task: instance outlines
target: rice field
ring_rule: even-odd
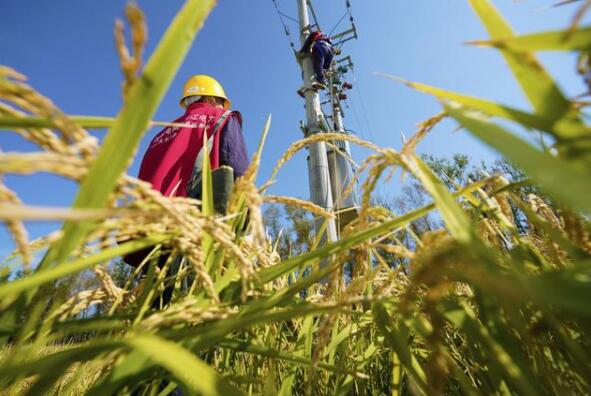
[[[0,66],[0,126],[37,145],[36,153],[0,152],[0,175],[48,172],[72,180],[80,185],[72,208],[40,208],[23,205],[17,193],[0,181],[0,218],[12,234],[17,250],[6,260],[0,283],[0,388],[3,394],[166,395],[181,391],[185,395],[354,395],[588,395],[591,391],[591,247],[591,133],[584,101],[566,97],[535,55],[541,51],[565,51],[579,53],[581,79],[590,71],[591,30],[578,24],[590,2],[584,0],[571,28],[518,37],[489,0],[469,0],[491,39],[476,44],[497,49],[531,104],[532,112],[414,82],[401,82],[441,101],[442,112],[418,124],[416,133],[399,152],[349,135],[323,133],[295,142],[277,162],[271,180],[257,181],[265,139],[273,130],[270,117],[261,133],[260,145],[246,174],[237,181],[225,217],[214,214],[207,157],[204,162],[203,200],[166,197],[125,172],[158,106],[214,4],[214,0],[187,0],[146,62],[142,62],[146,31],[143,13],[134,5],[127,6],[127,27],[118,22],[115,36],[123,74],[124,105],[116,118],[69,117],[27,82],[25,77],[8,66]],[[323,220],[336,215],[304,200],[265,194],[284,163],[313,141],[347,140],[372,151],[358,170],[362,199],[357,219],[343,229],[340,241],[325,244],[320,232],[309,251],[283,258],[266,234],[261,207],[268,202],[297,206]],[[500,153],[528,176],[518,182],[498,173],[451,190],[414,151],[426,134],[443,118],[454,119],[460,127]],[[418,180],[434,202],[401,215],[375,204],[374,189],[398,171]],[[442,218],[443,228],[417,236],[411,247],[400,242],[395,236],[431,212]],[[151,252],[138,269],[121,282],[114,279],[113,262],[143,248]],[[49,219],[65,221],[61,231],[30,241],[24,220]],[[507,124],[542,135],[553,144],[541,148],[513,134]],[[165,287],[175,287],[171,304],[154,309],[153,303]],[[88,131],[108,126],[108,134],[101,145]],[[84,276],[92,287],[81,291],[67,288]],[[132,31],[131,49],[124,43],[123,29]],[[8,277],[7,271],[21,270],[20,277]],[[168,258],[162,267],[154,265],[163,255]],[[45,250],[40,263],[32,258]],[[516,227],[517,217],[526,227]]]

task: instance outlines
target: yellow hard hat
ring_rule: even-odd
[[[183,93],[180,103],[182,107],[185,107],[183,101],[186,98],[190,96],[212,96],[224,99],[224,109],[229,109],[231,105],[230,101],[227,97],[223,88],[219,82],[213,78],[207,75],[194,75],[188,79],[184,86]]]

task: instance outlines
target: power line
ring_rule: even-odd
[[[351,105],[349,100],[347,100],[347,108],[352,110],[356,125],[357,125],[358,129],[359,132],[354,131],[350,130],[351,131],[360,137],[365,140],[368,140],[364,132],[363,131],[364,129],[361,122],[356,109],[355,106]]]
[[[294,53],[297,52],[294,42],[293,42],[289,28],[285,22],[284,17],[288,18],[296,22],[298,22],[297,20],[281,12],[276,1],[277,0],[272,0],[273,3],[278,16],[282,25],[284,29],[284,31],[289,42],[290,46],[294,52]]]
[[[335,30],[341,23],[349,14],[346,12],[339,20],[331,30],[328,34],[329,38]]]
[[[345,0],[347,10],[350,15],[351,13],[351,5],[350,0]]]
[[[339,20],[335,25],[329,34],[330,37],[334,31],[347,16],[349,16],[349,20],[354,27],[354,19],[352,13],[352,9],[351,4],[349,0],[346,0],[345,3],[346,7],[346,11],[345,13]]]
[[[368,117],[367,114],[361,90],[361,85],[357,79],[356,76],[354,68],[351,68],[352,74],[353,74],[354,84],[355,89],[358,95],[361,107],[361,111],[367,128],[368,128],[368,134],[371,140],[373,141],[375,140],[373,134],[370,122]]]
[[[351,24],[353,28],[353,30],[357,30],[356,29],[353,16],[351,4],[350,0],[345,0],[347,13],[349,15],[349,19]]]
[[[306,0],[307,5],[309,8],[313,17],[315,25],[319,31],[321,30],[316,13],[313,7],[311,0]]]
[[[351,23],[352,22],[354,22],[352,14],[352,9],[350,0],[345,0],[347,13],[349,15]]]
[[[280,11],[279,10],[279,14],[284,17],[294,22],[294,23],[298,23],[298,21],[294,18]]]

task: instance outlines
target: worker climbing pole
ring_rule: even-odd
[[[328,35],[322,32],[317,15],[310,0],[297,0],[301,50],[297,52],[284,18],[293,19],[280,11],[276,0],[272,0],[302,71],[303,84],[297,92],[305,101],[306,119],[302,126],[303,133],[306,137],[325,132],[334,132],[347,133],[343,123],[343,111],[342,100],[346,99],[345,91],[352,88],[351,84],[345,81],[344,76],[352,67],[350,56],[335,60],[335,55],[340,55],[342,44],[357,37],[357,33],[352,16],[350,0],[346,0],[346,12]],[[355,218],[358,206],[358,199],[355,188],[349,188],[353,180],[352,160],[348,142],[340,140],[327,143],[316,142],[309,145],[308,167],[311,201],[329,211],[337,213],[337,221],[329,219],[326,229],[326,240],[331,241],[337,240],[342,227]],[[348,15],[351,28],[329,37]],[[322,106],[330,103],[330,115],[325,115]],[[309,12],[313,18],[313,24],[310,23]],[[321,94],[327,98],[321,103]],[[317,223],[317,231],[322,224]]]
[[[309,151],[308,164],[311,199],[314,203],[330,211],[334,211],[326,146],[325,142],[315,142],[308,147]],[[321,127],[323,120],[319,96],[317,91],[312,86],[315,81],[312,61],[311,57],[307,56],[301,59],[300,63],[303,74],[304,92],[306,103],[306,123],[304,129],[305,136],[309,136],[318,133],[322,131]],[[312,33],[309,21],[307,0],[298,0],[298,10],[301,44],[303,47],[310,33]],[[327,237],[329,241],[337,241],[337,233],[336,224],[334,220],[329,219],[327,226]]]

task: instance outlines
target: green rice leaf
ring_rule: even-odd
[[[529,278],[526,283],[531,294],[541,306],[547,307],[551,307],[558,313],[564,314],[565,313],[586,320],[591,319],[591,307],[585,303],[587,296],[591,295],[591,260],[578,262],[574,267],[559,271],[550,271],[535,277]]]
[[[566,161],[558,159],[549,154],[540,151],[525,142],[503,128],[490,122],[469,115],[467,111],[460,109],[454,109],[447,107],[448,114],[454,118],[467,130],[485,143],[502,153],[510,161],[523,170],[545,190],[558,200],[577,209],[591,214],[591,184],[583,181],[591,180],[591,171]]]
[[[289,363],[308,367],[312,365],[312,359],[294,355],[293,354],[274,350],[265,346],[250,344],[252,343],[238,341],[230,339],[226,339],[219,343],[220,347],[249,353],[272,358]],[[333,365],[319,362],[318,367],[331,372],[343,374],[352,374],[358,377],[365,377],[362,373],[337,367]]]
[[[2,115],[0,118],[0,129],[29,128],[53,128],[57,127],[53,120],[36,116],[20,116],[18,117],[6,115]],[[104,129],[113,127],[115,124],[117,119],[113,117],[78,115],[69,115],[68,117],[82,128],[89,129]],[[157,121],[150,121],[149,126],[165,126],[170,124],[169,122]]]
[[[57,352],[43,357],[31,360],[27,360],[13,364],[5,364],[0,367],[0,379],[4,380],[24,376],[35,374],[39,375],[36,382],[29,390],[27,394],[33,395],[46,394],[50,394],[49,390],[58,379],[67,373],[67,369],[73,364],[77,362],[94,359],[101,354],[114,351],[122,346],[118,341],[99,341],[97,342],[92,342],[80,347],[76,347]]]
[[[512,38],[483,41],[473,41],[471,44],[501,48],[509,48],[515,51],[587,51],[591,49],[591,27],[587,27],[575,30],[571,34],[570,30],[552,31],[516,36]]]
[[[201,209],[202,213],[205,215],[211,216],[215,214],[215,211],[213,199],[213,188],[211,170],[209,155],[203,155],[202,170],[201,181],[202,179],[202,190],[201,194],[202,198],[201,203],[202,204]],[[205,136],[204,137],[203,153],[208,153],[207,140]]]
[[[537,114],[541,114],[552,120],[558,120],[566,116],[570,110],[569,102],[562,93],[560,89],[533,54],[523,51],[515,51],[501,47],[501,52],[525,94],[534,108]],[[490,35],[491,39],[510,39],[514,37],[514,33],[509,25],[499,13],[489,0],[468,0],[484,24]]]
[[[119,246],[105,249],[93,255],[62,263],[8,283],[0,284],[0,296],[2,307],[10,301],[9,297],[14,297],[28,290],[36,288],[46,283],[60,279],[64,277],[105,262],[114,258],[165,242],[172,237],[164,235],[162,236],[154,236],[128,242]]]
[[[317,249],[286,260],[271,267],[260,270],[255,278],[262,284],[270,282],[305,265],[311,265],[339,252],[350,248],[363,241],[386,234],[392,230],[406,225],[426,215],[435,208],[435,203],[422,207],[392,220],[362,231]],[[306,277],[297,281],[291,288],[275,294],[272,298],[273,303],[279,302],[318,281],[328,274],[334,269],[334,265],[329,265],[313,273]],[[241,281],[234,281],[221,294],[225,301],[236,299],[240,294]],[[472,193],[482,186],[487,182],[483,180],[472,184],[453,195],[457,197]],[[268,300],[263,304],[270,304]]]
[[[204,215],[213,216],[215,215],[215,209],[213,199],[213,188],[210,161],[209,155],[207,154],[209,151],[207,145],[207,136],[204,135],[203,142],[203,158],[201,174],[201,210]],[[215,256],[213,253],[213,237],[206,233],[202,239],[202,248],[206,258],[205,261],[205,265],[208,272],[211,271],[214,262]]]
[[[497,333],[497,338],[493,337],[488,329],[480,322],[471,308],[454,306],[454,304],[448,303],[442,312],[451,323],[466,333],[473,342],[477,342],[480,347],[485,349],[491,363],[495,365],[497,369],[503,373],[505,380],[511,383],[524,395],[539,395],[544,393],[530,368],[526,365],[525,360],[520,357],[519,352],[513,345],[500,343],[501,338]]]
[[[461,243],[470,243],[473,239],[472,227],[468,219],[456,201],[454,196],[434,173],[421,159],[413,154],[410,158],[411,171],[422,183],[425,188],[433,198],[438,209],[442,216],[451,235]]]
[[[145,377],[156,370],[157,366],[155,362],[149,360],[148,356],[139,350],[134,349],[130,353],[118,360],[111,370],[102,378],[94,384],[87,392],[87,396],[92,396],[113,395],[118,393],[124,386],[129,385],[132,390],[140,384]]]
[[[418,91],[432,95],[441,100],[448,101],[452,101],[461,105],[481,112],[494,117],[498,117],[518,123],[526,128],[543,131],[555,136],[558,139],[566,139],[591,135],[591,128],[583,124],[575,118],[571,117],[566,117],[557,121],[542,114],[532,114],[490,101],[442,89],[419,83],[407,81],[394,76],[382,73],[376,74],[395,81],[400,82]]]
[[[401,320],[392,320],[388,311],[382,303],[373,303],[372,310],[375,323],[377,328],[384,337],[385,342],[395,353],[421,394],[426,394],[427,384],[428,379],[423,369],[410,349],[409,336],[410,338],[409,330]]]
[[[147,64],[141,76],[132,86],[122,109],[118,115],[115,124],[110,128],[98,157],[87,175],[81,184],[80,190],[73,204],[74,208],[103,208],[118,179],[126,169],[136,148],[160,102],[167,90],[198,32],[216,2],[212,0],[187,0],[184,6],[174,19]],[[50,249],[39,268],[64,260],[83,240],[87,233],[93,228],[93,224],[88,222],[68,222],[63,226],[64,237]]]
[[[178,383],[193,394],[198,394],[206,396],[219,396],[242,395],[241,391],[233,387],[220,377],[216,371],[189,351],[183,348],[178,344],[153,335],[143,334],[127,338],[122,342],[147,357],[150,361],[154,362],[168,371],[174,376]]]

